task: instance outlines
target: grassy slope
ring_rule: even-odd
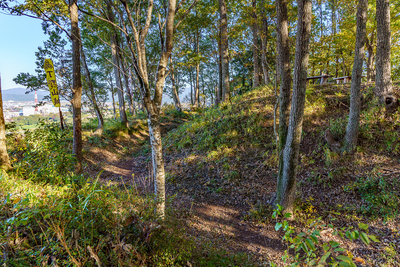
[[[400,162],[400,111],[388,117],[376,104],[373,97],[373,85],[364,85],[363,90],[362,112],[360,123],[359,143],[355,155],[343,155],[330,151],[324,139],[324,132],[328,127],[339,141],[344,137],[349,104],[349,86],[310,86],[307,90],[307,97],[298,175],[298,200],[297,207],[298,221],[301,225],[302,219],[322,216],[327,223],[335,220],[337,226],[356,226],[359,221],[367,222],[374,226],[371,231],[387,241],[383,247],[365,253],[353,251],[361,256],[369,258],[371,264],[377,264],[377,257],[386,262],[400,260],[399,255],[386,256],[385,246],[390,253],[392,246],[399,248],[396,239],[396,231],[399,227],[400,189],[400,182],[398,178]],[[270,215],[265,212],[265,206],[276,188],[277,160],[273,130],[273,106],[275,102],[273,90],[266,88],[262,88],[234,98],[232,104],[228,103],[217,109],[211,107],[201,116],[171,132],[164,139],[167,157],[167,183],[171,184],[174,191],[190,196],[196,201],[239,207],[246,212],[242,215],[250,220],[270,222]]]
[[[14,172],[0,177],[0,200],[0,243],[2,255],[7,251],[10,266],[40,265],[44,262],[66,266],[79,262],[91,266],[96,264],[88,248],[90,246],[103,264],[124,266],[141,265],[173,266],[186,265],[188,261],[197,266],[245,265],[248,261],[240,256],[230,256],[206,241],[199,242],[183,230],[185,217],[179,210],[169,209],[166,222],[160,224],[152,212],[152,199],[138,194],[134,187],[128,185],[124,188],[108,187],[82,177],[75,177],[70,171],[74,160],[64,152],[72,146],[72,132],[61,133],[56,127],[36,130],[33,134],[9,139],[10,152],[16,168]],[[385,118],[382,112],[376,108],[372,100],[372,88],[364,88],[363,112],[360,133],[360,144],[355,155],[339,155],[328,151],[323,136],[323,131],[329,126],[338,140],[343,137],[349,100],[347,87],[314,87],[307,90],[307,102],[299,172],[298,227],[304,226],[302,219],[323,216],[325,221],[337,217],[336,225],[356,225],[360,220],[369,222],[372,226],[370,231],[387,240],[379,249],[353,247],[352,252],[356,255],[372,254],[386,262],[399,260],[398,255],[390,249],[396,240],[395,230],[399,222],[399,184],[396,174],[396,168],[399,164],[399,117]],[[225,104],[217,109],[209,109],[200,114],[181,115],[167,109],[163,122],[166,128],[173,128],[183,120],[187,122],[169,133],[164,138],[167,168],[167,183],[172,190],[189,196],[199,202],[204,201],[239,207],[248,220],[270,224],[270,215],[266,213],[265,204],[275,190],[277,162],[273,132],[273,105],[275,101],[272,90],[264,88],[233,98],[232,104]],[[145,124],[140,122],[131,129],[121,129],[115,122],[107,125],[103,137],[86,137],[87,145],[131,153],[131,149],[123,149],[125,145],[141,145],[146,130]],[[124,142],[124,138],[139,140]],[[371,265],[376,257],[370,256]],[[89,148],[85,153],[90,154]],[[86,127],[92,129],[94,125]]]
[[[180,215],[175,209],[169,209],[165,221],[160,221],[154,213],[154,198],[150,195],[144,196],[138,192],[134,182],[120,186],[110,186],[99,182],[98,177],[93,179],[85,175],[79,176],[73,175],[74,158],[68,153],[72,146],[72,130],[61,131],[57,124],[49,125],[43,124],[34,131],[25,131],[24,136],[19,133],[8,136],[9,153],[14,166],[14,172],[0,173],[0,263],[9,266],[95,266],[99,264],[103,266],[186,266],[189,261],[194,265],[219,266],[225,262],[235,265],[237,261],[246,264],[246,260],[240,255],[229,255],[207,242],[199,243],[185,233]],[[85,125],[85,157],[92,157],[90,148],[105,148],[110,152],[131,153],[130,149],[125,146],[142,144],[145,133],[144,124],[140,121],[136,121],[134,127],[125,130],[117,121],[106,121],[106,128],[102,137],[88,135],[90,130],[94,130],[96,125]],[[85,162],[85,170],[89,171],[92,167],[90,162]]]

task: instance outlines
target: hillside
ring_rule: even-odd
[[[275,231],[268,204],[276,189],[276,177],[278,162],[273,128],[274,92],[268,88],[262,88],[235,98],[217,109],[213,108],[206,110],[204,114],[168,133],[164,138],[170,194],[178,194],[177,199],[189,199],[197,217],[192,222],[197,233],[209,232],[233,243],[221,242],[221,246],[238,251],[245,251],[258,257],[265,255],[270,259],[279,263],[285,246]],[[307,220],[321,218],[321,229],[329,231],[328,223],[343,229],[352,227],[357,230],[359,221],[370,225],[370,233],[376,234],[383,242],[378,246],[368,246],[343,239],[339,241],[349,253],[366,261],[368,266],[375,266],[386,258],[389,266],[395,262],[400,262],[400,255],[396,252],[391,260],[384,255],[393,249],[399,250],[400,208],[400,113],[388,117],[373,98],[373,85],[364,84],[363,89],[362,109],[358,148],[354,155],[339,154],[331,151],[324,138],[324,131],[329,128],[338,142],[344,138],[349,104],[349,86],[308,86],[298,176],[296,223],[297,231],[308,229]]]
[[[49,264],[67,265],[138,266],[287,266],[297,256],[301,263],[316,264],[324,259],[331,267],[340,261],[343,266],[398,266],[400,244],[400,192],[400,139],[400,113],[388,115],[377,104],[373,96],[374,84],[364,84],[359,142],[355,155],[340,154],[330,151],[324,139],[324,131],[329,127],[337,141],[343,139],[349,103],[349,86],[309,86],[307,90],[303,136],[301,146],[295,219],[290,221],[281,216],[275,219],[268,203],[276,189],[277,160],[273,118],[275,99],[273,89],[264,86],[233,98],[219,107],[180,113],[171,106],[164,107],[161,119],[166,170],[167,198],[166,219],[162,221],[154,215],[153,182],[151,178],[151,159],[145,115],[141,113],[130,119],[130,128],[124,128],[117,120],[107,119],[103,136],[93,135],[97,121],[86,121],[83,126],[84,134],[84,176],[73,175],[74,158],[68,153],[72,147],[72,130],[61,131],[57,125],[42,125],[34,131],[8,137],[9,153],[16,170],[0,178],[1,193],[0,222],[0,244],[4,244],[12,266],[25,266]],[[350,260],[358,265],[345,264]]]
[[[34,92],[32,92],[28,94],[26,94],[26,89],[24,88],[12,88],[10,89],[2,90],[2,93],[3,101],[34,101],[35,95],[34,97]],[[45,91],[39,91],[41,90],[37,91],[38,99],[40,101],[42,101],[45,96],[49,96],[49,92]]]

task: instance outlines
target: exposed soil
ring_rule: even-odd
[[[239,146],[240,160],[229,158],[229,170],[224,170],[221,162],[213,162],[202,160],[206,157],[196,152],[198,158],[192,162],[186,160],[191,150],[164,153],[167,176],[167,196],[174,196],[173,204],[177,209],[181,210],[190,235],[200,240],[212,240],[216,245],[234,253],[241,252],[248,254],[256,265],[268,265],[268,261],[276,262],[279,266],[283,266],[281,258],[287,246],[282,240],[282,232],[274,231],[275,222],[268,218],[262,222],[253,220],[249,213],[261,207],[265,207],[276,189],[276,169],[258,149],[248,150]],[[324,116],[310,115],[305,120],[304,135],[301,146],[301,168],[298,173],[298,196],[301,201],[299,215],[304,218],[316,218],[320,216],[328,223],[333,216],[336,220],[331,222],[337,227],[357,226],[360,221],[365,221],[354,214],[340,213],[340,206],[357,206],[363,201],[356,192],[344,193],[343,186],[373,169],[392,179],[400,179],[400,156],[386,155],[367,149],[352,156],[339,156],[333,159],[328,169],[321,158],[309,163],[309,156],[325,142],[322,135],[315,135],[316,130],[328,127],[330,119],[348,110],[348,104],[345,99],[335,99],[328,94],[326,100],[332,109]],[[89,148],[86,157],[89,172],[94,176],[102,170],[100,181],[110,184],[135,184],[142,193],[152,193],[153,184],[151,180],[151,161],[150,154],[136,150],[142,143],[133,143],[126,140],[117,144],[113,144],[112,148]],[[322,240],[337,240],[341,245],[355,256],[361,259],[360,266],[376,266],[386,261],[381,257],[385,247],[391,243],[395,245],[395,249],[400,253],[400,219],[398,215],[394,220],[387,222],[380,220],[368,222],[370,234],[375,234],[382,242],[367,246],[360,242],[350,242],[346,239],[337,239],[325,226],[321,236]],[[305,230],[304,223],[295,221],[296,231]],[[398,266],[400,260],[398,252],[393,262],[386,266]],[[177,126],[165,123],[163,133]],[[226,179],[223,174],[227,171],[234,171],[235,175]],[[122,149],[128,145],[128,152]],[[355,165],[355,161],[363,162]],[[314,177],[317,172],[319,177]]]

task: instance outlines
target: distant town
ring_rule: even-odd
[[[43,105],[39,105],[38,97],[35,91],[35,98],[31,101],[17,101],[11,100],[3,102],[3,110],[5,121],[9,122],[13,121],[13,118],[21,116],[40,115],[47,116],[53,114],[59,114],[59,107],[54,107],[52,103],[46,103]],[[70,103],[66,102],[61,102],[61,112],[68,112]]]

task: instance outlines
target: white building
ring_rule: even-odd
[[[38,107],[38,111],[43,115],[56,114],[59,112],[59,108],[57,107],[55,107],[51,104],[46,104],[43,106]]]
[[[27,116],[34,115],[35,113],[35,108],[33,107],[29,107],[29,106],[27,107],[23,107],[22,114],[23,112],[23,116]]]

